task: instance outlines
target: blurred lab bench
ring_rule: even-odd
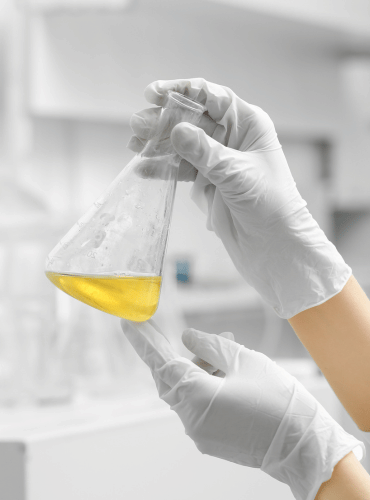
[[[142,500],[148,498],[152,500],[182,500],[211,498],[215,500],[230,498],[242,500],[249,495],[256,499],[266,500],[272,497],[277,500],[293,499],[287,486],[276,481],[257,469],[251,469],[201,454],[186,435],[177,415],[155,396],[139,400],[100,402],[68,407],[1,411],[0,448],[0,499],[5,500],[115,500]]]
[[[154,392],[137,398],[94,401],[80,401],[67,406],[37,408],[1,409],[0,417],[0,499],[5,500],[108,500],[142,500],[149,497],[153,500],[182,500],[211,498],[215,500],[252,498],[256,500],[288,500],[293,498],[288,486],[278,482],[259,470],[241,466],[201,454],[186,435],[179,419]],[[310,368],[300,369],[302,382],[337,420],[341,419],[340,404],[325,379],[317,373],[310,375]],[[291,360],[281,360],[282,366],[294,371]]]

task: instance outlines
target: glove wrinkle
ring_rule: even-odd
[[[351,270],[308,211],[306,202],[300,195],[277,137],[275,128],[270,118],[263,110],[240,99],[231,89],[198,78],[155,82],[144,91],[148,101],[160,106],[167,91],[173,89],[193,97],[204,94],[209,117],[218,125],[207,124],[209,135],[200,127],[182,124],[173,129],[171,139],[174,147],[183,159],[191,163],[198,172],[190,196],[207,217],[207,227],[221,239],[235,266],[243,277],[275,311],[280,318],[288,319],[305,310],[323,303],[341,291],[351,275]],[[264,355],[241,346],[233,341],[198,332],[194,336],[194,353],[224,372],[224,378],[207,374],[197,365],[176,354],[155,325],[136,324],[133,331],[127,329],[126,333],[135,350],[149,366],[161,391],[167,391],[164,396],[181,420],[188,435],[192,437],[201,452],[249,467],[259,467],[271,476],[289,485],[296,500],[314,500],[320,485],[329,479],[337,462],[351,451],[361,460],[365,453],[364,444],[346,432],[341,427],[299,381]]]
[[[287,484],[297,500],[313,500],[321,484],[330,478],[334,467],[351,450],[360,461],[365,454],[364,444],[346,432],[342,428],[298,380],[263,354],[249,349],[228,338],[231,334],[213,335],[191,329],[185,331],[184,340],[193,353],[215,366],[225,370],[225,378],[215,377],[205,372],[191,361],[176,354],[172,349],[155,323],[131,323],[130,328],[123,322],[124,330],[135,349],[151,370],[161,398],[168,403],[181,419],[186,433],[195,443],[198,449],[203,453],[249,467],[257,467],[276,479]]]

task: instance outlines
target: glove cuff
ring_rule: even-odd
[[[343,288],[352,274],[352,270],[346,263],[332,242],[331,243],[305,206],[301,207],[297,212],[277,222],[272,239],[264,244],[268,251],[260,249],[260,258],[256,266],[249,275],[250,282],[281,318],[288,319],[307,309],[320,305],[339,293]]]
[[[273,216],[261,227],[246,223],[243,213],[240,219],[232,214],[215,187],[199,172],[191,192],[192,199],[207,216],[207,228],[214,231],[222,240],[225,247],[239,272],[251,286],[255,288],[262,297],[275,311],[280,318],[288,319],[305,310],[322,304],[341,291],[352,274],[352,270],[345,262],[334,245],[328,239],[306,207],[306,203],[299,195],[295,197],[281,209],[278,216]]]
[[[316,407],[312,407],[312,397],[301,383],[297,382],[294,393],[286,413],[263,460],[261,470],[278,480],[289,485],[294,496],[298,500],[314,500],[322,483],[329,480],[336,464],[352,450],[359,461],[366,456],[366,450],[364,444],[348,433],[333,419],[320,403],[316,401]]]

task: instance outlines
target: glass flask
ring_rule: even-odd
[[[46,262],[46,275],[54,285],[73,297],[95,308],[116,316],[139,322],[148,320],[156,311],[160,294],[163,265],[176,187],[178,170],[181,157],[174,151],[170,138],[171,130],[180,122],[198,123],[206,108],[201,104],[175,91],[169,91],[159,117],[158,124],[143,150],[132,159],[103,194],[62,239],[49,255]]]

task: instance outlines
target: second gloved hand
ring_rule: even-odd
[[[211,375],[189,360],[177,354],[152,320],[144,323],[134,323],[122,320],[122,328],[137,353],[150,368],[160,396],[179,416],[188,434],[201,452],[245,466],[261,468],[266,473],[289,486],[297,500],[313,500],[322,483],[330,478],[335,465],[352,450],[360,461],[365,449],[362,443],[344,431],[299,381],[263,354],[246,348],[230,339],[193,330],[186,330],[183,335],[183,343],[193,354],[225,373],[224,378]]]

